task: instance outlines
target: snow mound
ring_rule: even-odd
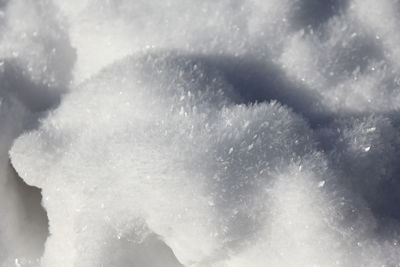
[[[43,120],[39,129],[25,134],[18,138],[11,151],[12,163],[26,182],[43,188],[44,204],[49,216],[50,234],[43,260],[43,266],[97,266],[106,263],[110,266],[124,266],[124,261],[134,261],[137,250],[143,250],[149,236],[157,236],[171,248],[179,261],[186,266],[246,266],[263,266],[266,262],[273,266],[292,265],[300,262],[302,266],[313,265],[334,266],[340,263],[348,266],[362,262],[371,266],[375,263],[388,264],[398,260],[398,251],[393,244],[365,262],[364,257],[375,247],[382,247],[375,231],[377,227],[373,215],[362,200],[349,192],[329,170],[325,156],[318,151],[313,133],[304,120],[285,107],[275,102],[250,105],[236,105],[234,90],[215,69],[199,61],[172,52],[130,57],[104,70],[65,97],[60,107]],[[104,252],[116,249],[133,253],[129,259],[128,254],[113,261],[104,258]]]

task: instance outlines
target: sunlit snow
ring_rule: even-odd
[[[43,267],[217,267],[400,266],[400,122],[398,117],[400,105],[400,2],[395,0],[107,0],[0,0],[0,266]]]

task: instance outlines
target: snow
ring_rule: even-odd
[[[400,100],[398,32],[400,6],[397,0],[330,0],[326,1],[308,0],[228,0],[199,2],[183,0],[78,0],[2,0],[0,7],[0,266],[78,267],[103,266],[175,267],[182,266],[214,267],[309,266],[397,266],[400,261],[399,235],[400,227],[400,186],[399,175],[400,130],[398,112]]]

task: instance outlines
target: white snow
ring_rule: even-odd
[[[400,228],[400,184],[399,175],[400,129],[398,115],[400,104],[399,47],[400,3],[396,0],[293,0],[223,0],[219,1],[169,0],[0,0],[0,266],[84,267],[99,266],[177,267],[348,266],[398,266],[400,262],[399,234]]]

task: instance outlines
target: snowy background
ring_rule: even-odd
[[[34,267],[229,267],[400,266],[400,0],[45,0],[0,0],[0,266]]]

